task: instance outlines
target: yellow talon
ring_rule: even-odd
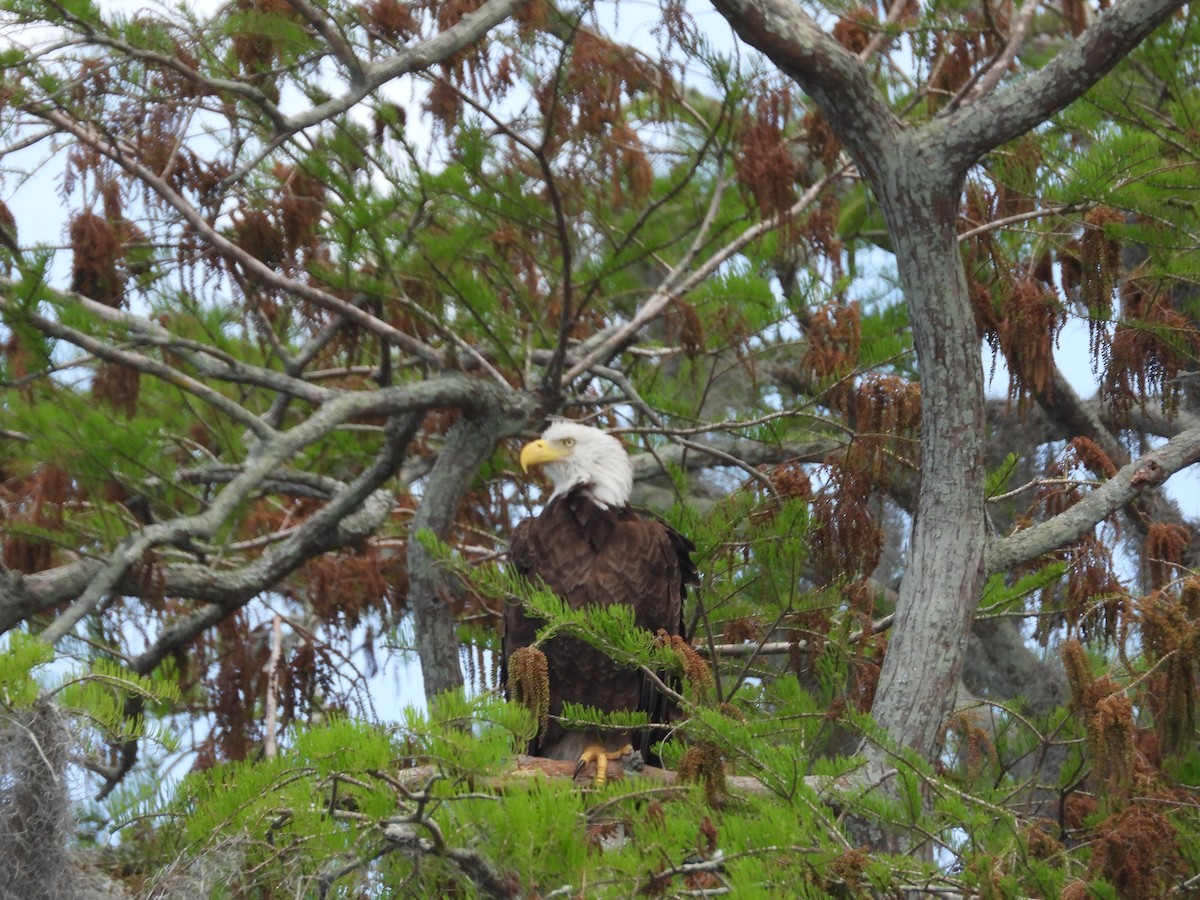
[[[632,744],[627,744],[617,750],[607,752],[602,744],[590,744],[580,756],[575,771],[575,778],[580,774],[588,763],[595,763],[596,769],[593,781],[594,786],[600,787],[606,784],[608,764],[610,760],[618,760],[633,752]]]

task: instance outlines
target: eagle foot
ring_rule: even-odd
[[[609,751],[601,744],[596,743],[588,746],[580,756],[576,765],[574,776],[577,779],[589,763],[595,763],[595,772],[593,778],[593,786],[600,787],[606,783],[607,778],[608,764],[610,760],[618,760],[634,752],[632,745],[628,743],[616,750]]]

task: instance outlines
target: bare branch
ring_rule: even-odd
[[[1018,15],[1012,23],[1003,47],[1000,52],[983,71],[981,76],[970,88],[966,95],[967,101],[975,101],[992,92],[1007,73],[1024,44],[1024,40],[1034,16],[1041,5],[1041,0],[1025,0]],[[951,106],[957,106],[957,99]]]
[[[716,644],[710,646],[695,645],[696,652],[721,657],[732,657],[787,654],[796,650],[804,651],[809,648],[806,640],[796,641],[774,641]],[[890,614],[874,621],[870,629],[857,631],[845,639],[851,644],[862,642],[863,638],[889,630],[893,624],[894,616]],[[891,595],[894,603],[894,592],[877,583],[872,583],[873,590]]]
[[[64,340],[87,351],[95,357],[147,374],[153,375],[199,398],[250,430],[261,440],[268,439],[276,432],[261,419],[212,388],[157,360],[115,347],[53,320],[33,313],[26,313],[27,320],[44,334]],[[13,304],[0,295],[0,310],[13,310]]]
[[[488,31],[508,19],[530,0],[490,0],[476,11],[466,14],[454,25],[434,37],[400,50],[391,58],[362,66],[359,76],[353,79],[349,91],[295,116],[281,116],[276,123],[276,134],[255,156],[225,180],[225,186],[239,181],[272,152],[297,133],[348,111],[387,83],[404,75],[422,71],[449,58],[482,38]]]
[[[299,450],[348,419],[366,416],[399,416],[395,431],[373,464],[291,534],[242,568],[222,570],[208,565],[180,563],[161,566],[160,590],[175,596],[211,601],[226,609],[237,607],[319,552],[343,546],[374,532],[386,519],[393,503],[391,492],[377,489],[399,466],[412,424],[408,412],[418,419],[432,406],[456,406],[474,415],[494,415],[522,423],[533,403],[524,395],[472,379],[450,376],[416,384],[338,395],[297,426],[262,443],[235,476],[216,474],[216,481],[229,480],[213,502],[203,513],[148,525],[126,538],[105,561],[82,560],[49,570],[26,575],[9,571],[0,580],[0,633],[47,608],[72,599],[72,606],[42,636],[55,642],[111,592],[138,597],[146,588],[136,570],[146,551],[157,546],[207,538],[254,492],[279,483],[280,467]],[[197,616],[193,624],[200,630],[223,616],[214,611]],[[321,479],[311,481],[312,486],[331,486]]]
[[[813,203],[828,185],[845,175],[851,167],[845,166],[817,181],[786,211],[748,228],[703,263],[689,276],[676,282],[677,272],[669,273],[662,286],[651,295],[628,322],[606,329],[590,338],[576,351],[574,363],[564,376],[564,383],[569,383],[597,364],[602,364],[633,342],[642,328],[662,313],[673,299],[687,294],[709,277],[723,264],[755,240],[793,218]]]
[[[439,539],[444,539],[452,526],[460,504],[480,466],[493,451],[499,439],[518,432],[525,425],[526,415],[499,416],[490,411],[474,416],[464,416],[452,429],[428,479],[420,505],[410,527],[410,534],[417,535],[424,531]],[[416,622],[415,630],[427,697],[462,686],[458,657],[458,640],[449,596],[451,589],[429,550],[419,538],[408,544],[408,567],[412,608]],[[527,416],[533,412],[531,403],[526,412]]]
[[[940,115],[921,130],[940,145],[952,167],[963,173],[985,153],[1023,134],[1051,117],[1081,95],[1110,71],[1136,46],[1176,11],[1186,5],[1185,0],[1122,0],[1106,8],[1091,25],[1041,69],[999,91]]]
[[[1110,480],[1070,508],[1048,520],[1003,538],[989,540],[985,557],[985,569],[988,574],[1004,571],[1035,558],[1079,537],[1140,493],[1159,486],[1173,474],[1200,460],[1200,427],[1187,429],[1164,445],[1127,464]]]
[[[326,42],[335,56],[349,72],[351,84],[358,86],[364,82],[365,76],[362,64],[340,30],[327,14],[308,0],[288,0],[289,4],[302,15]]]
[[[49,109],[33,112],[42,119],[55,125],[116,164],[156,193],[179,213],[206,243],[223,256],[238,263],[244,270],[262,283],[334,312],[438,368],[444,367],[445,361],[442,353],[359,308],[309,283],[287,277],[243,250],[217,230],[202,213],[191,204],[162,177],[137,161],[132,149],[114,144],[106,136],[71,118],[60,110]]]

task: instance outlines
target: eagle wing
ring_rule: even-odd
[[[652,632],[682,633],[682,607],[687,583],[695,580],[695,569],[690,558],[691,542],[657,518],[631,509],[611,509],[597,505],[579,489],[551,501],[538,517],[526,520],[515,529],[510,543],[509,562],[524,576],[540,580],[572,606],[624,604],[633,608],[636,625]],[[654,722],[666,722],[671,712],[660,692],[648,690],[642,673],[624,667],[579,639],[561,635],[543,645],[550,674],[550,715],[559,715],[565,701],[586,704],[606,711],[641,710],[650,714]],[[527,615],[520,604],[506,605],[503,657],[533,642],[542,620]],[[562,759],[577,756],[577,744],[553,721],[532,748],[539,754]]]

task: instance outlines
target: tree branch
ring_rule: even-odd
[[[1200,460],[1200,426],[1186,430],[1161,447],[1148,453],[1124,466],[1114,477],[1070,508],[1048,520],[1003,538],[989,540],[985,554],[985,569],[988,574],[1004,571],[1035,558],[1077,538],[1143,491],[1160,485],[1173,474]]]
[[[427,698],[463,685],[459,663],[459,644],[445,576],[427,546],[416,536],[424,530],[442,541],[448,535],[467,490],[482,464],[492,453],[499,439],[519,432],[534,411],[531,399],[523,409],[504,415],[492,410],[464,416],[452,428],[426,483],[420,504],[411,523],[407,552],[411,604],[415,620],[415,636]]]
[[[632,343],[641,329],[664,311],[673,299],[686,295],[714,273],[724,263],[761,236],[773,230],[811,205],[830,183],[844,176],[850,170],[847,165],[812,184],[788,211],[762,221],[748,228],[702,263],[691,275],[678,281],[679,271],[672,271],[664,280],[663,285],[650,296],[629,321],[606,329],[592,336],[579,347],[574,356],[575,361],[562,379],[566,385],[596,365],[604,363]]]
[[[157,360],[135,353],[120,349],[53,320],[33,313],[21,313],[28,322],[46,335],[60,339],[79,347],[95,357],[146,374],[153,375],[207,403],[250,431],[261,440],[268,440],[276,432],[260,418],[212,388]],[[11,311],[14,307],[0,295],[0,310]]]
[[[1009,85],[1003,89],[939,116],[923,129],[936,128],[939,142],[952,166],[963,172],[985,153],[1027,132],[1048,119],[1079,97],[1111,70],[1135,47],[1177,10],[1186,5],[1185,0],[1121,0],[1101,13],[1094,23],[1038,71]]]
[[[422,71],[449,58],[482,38],[490,30],[509,18],[530,0],[490,0],[480,8],[463,16],[457,23],[434,37],[404,48],[391,58],[362,66],[356,74],[352,69],[351,86],[344,94],[317,105],[295,116],[280,116],[276,124],[276,134],[254,157],[222,182],[225,187],[240,180],[294,134],[348,111],[389,82],[404,75]]]
[[[145,552],[153,547],[211,535],[246,498],[281,478],[280,467],[297,452],[350,418],[422,414],[431,407],[457,407],[474,416],[491,415],[522,422],[533,406],[529,397],[493,384],[455,375],[403,386],[338,395],[295,428],[257,446],[245,466],[230,480],[227,472],[214,477],[214,484],[229,479],[213,504],[202,513],[150,525],[128,536],[105,560],[82,560],[41,572],[26,574],[10,572],[0,579],[0,633],[52,606],[74,599],[71,611],[50,626],[46,640],[57,640],[109,593],[139,596],[147,589],[136,570]],[[289,536],[245,566],[224,571],[208,565],[181,563],[161,566],[156,590],[175,596],[208,601],[225,606],[240,605],[315,554],[347,544],[374,532],[386,519],[392,503],[392,493],[375,489],[388,475],[378,474],[390,464],[383,454],[369,468]],[[401,440],[393,434],[390,445]]]
[[[241,602],[214,604],[204,607],[160,633],[158,640],[132,662],[130,668],[142,674],[149,672],[173,649],[189,642],[204,630],[233,612],[265,587],[276,582],[319,553],[346,545],[374,532],[385,522],[395,503],[391,491],[379,490],[379,486],[395,472],[420,424],[423,412],[414,412],[392,417],[387,426],[387,441],[371,465],[279,545],[269,550],[242,570],[242,577],[255,586],[254,590],[241,592]]]
[[[787,0],[713,0],[713,6],[725,17],[742,40],[761,51],[810,95],[831,122],[836,120],[838,135],[855,161],[874,184],[879,174],[875,160],[894,151],[903,127],[873,83],[870,71],[862,60],[844,48],[825,32],[800,4]]]
[[[169,184],[167,180],[137,161],[134,148],[123,147],[57,109],[42,109],[29,112],[76,138],[85,145],[114,163],[153,191],[180,214],[202,240],[223,257],[235,262],[262,284],[278,289],[340,315],[371,333],[381,337],[435,367],[445,368],[445,359],[441,352],[356,306],[307,282],[289,278],[241,248],[214,227],[206,217]]]

